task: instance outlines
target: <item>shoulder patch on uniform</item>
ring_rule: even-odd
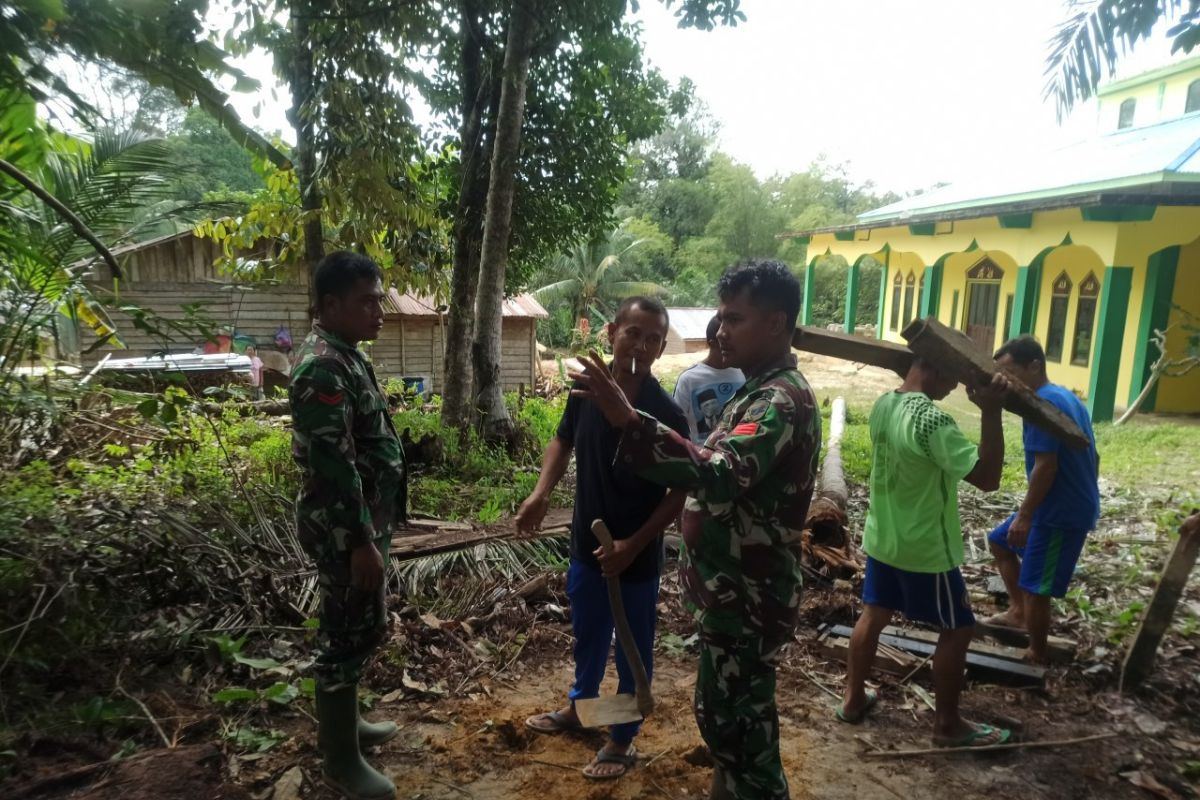
[[[747,423],[752,422],[756,422],[764,417],[771,406],[770,400],[766,398],[761,398],[753,403],[740,418],[740,422]]]

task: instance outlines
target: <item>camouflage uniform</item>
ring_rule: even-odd
[[[772,800],[789,797],[779,753],[779,732],[775,698],[775,669],[780,649],[793,635],[801,592],[800,537],[812,495],[821,435],[820,420],[812,391],[790,357],[747,382],[728,403],[719,424],[701,449],[649,418],[625,432],[617,457],[641,476],[669,486],[690,489],[683,516],[684,554],[680,565],[686,603],[699,625],[701,652],[694,708],[699,728],[725,778],[726,789],[739,799]]]
[[[316,564],[321,597],[319,641],[316,669],[318,683],[327,690],[358,681],[365,664],[383,638],[386,628],[383,588],[372,594],[350,586],[350,550],[371,540],[383,556],[386,568],[391,535],[396,525],[405,519],[407,484],[400,440],[387,410],[386,399],[366,358],[354,347],[315,324],[297,354],[288,391],[293,420],[293,456],[304,473],[296,508],[297,531],[300,544]]]

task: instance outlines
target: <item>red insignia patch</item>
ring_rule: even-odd
[[[343,391],[330,394],[317,392],[317,399],[320,403],[331,406],[338,405],[343,401],[344,395]]]
[[[755,434],[759,428],[758,423],[751,422],[737,425],[732,431],[732,435],[737,436],[750,436]]]

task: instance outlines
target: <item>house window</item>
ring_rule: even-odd
[[[1200,80],[1195,80],[1189,84],[1187,92],[1185,107],[1185,113],[1190,113],[1196,111],[1200,111]]]
[[[891,308],[890,327],[891,331],[897,331],[899,326],[899,319],[903,279],[898,271],[893,280],[893,288]]]
[[[959,290],[954,290],[952,294],[952,299],[950,319],[950,327],[957,328],[959,297],[960,295]]]
[[[1100,286],[1099,281],[1092,272],[1080,283],[1080,295],[1078,301],[1070,364],[1078,366],[1087,366],[1092,344],[1097,303]]]
[[[918,280],[918,289],[915,313],[916,316],[920,317],[924,315],[926,287],[926,276],[923,274]]]
[[[1136,107],[1136,99],[1130,98],[1125,100],[1121,103],[1119,108],[1118,129],[1130,128],[1133,124]]]
[[[1011,293],[1006,296],[1005,306],[1004,325],[1001,334],[1002,340],[1007,340],[1011,335],[1011,326],[1014,304],[1015,295]]]
[[[906,328],[913,318],[913,309],[914,291],[916,282],[914,273],[910,271],[905,281],[903,322]]]
[[[1067,314],[1072,283],[1064,271],[1055,280],[1052,287],[1049,324],[1047,333],[1045,349],[1047,360],[1061,363],[1064,346]]]

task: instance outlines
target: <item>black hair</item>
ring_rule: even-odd
[[[801,303],[801,288],[799,282],[787,264],[776,260],[749,260],[730,267],[722,276],[717,283],[717,293],[721,299],[726,300],[748,289],[751,304],[774,311],[783,311],[786,315],[788,327],[794,329]]]
[[[1045,366],[1046,358],[1042,345],[1031,334],[1023,334],[1008,341],[995,352],[994,359],[998,360],[1007,355],[1017,364],[1023,367],[1028,367],[1033,361],[1040,361]]]
[[[322,258],[315,270],[312,282],[312,294],[314,301],[315,310],[319,312],[322,298],[328,295],[343,297],[360,280],[382,280],[383,275],[379,266],[367,256],[343,250],[330,253]]]
[[[700,393],[697,397],[698,402],[703,403],[708,399],[719,400],[717,393],[712,388],[707,388],[700,392]]]
[[[669,328],[669,314],[664,304],[656,298],[640,295],[636,295],[625,299],[618,308],[614,318],[614,324],[619,325],[625,321],[625,317],[635,308],[661,316]]]
[[[711,344],[716,341],[717,334],[720,327],[720,319],[718,315],[714,315],[707,324],[706,333],[706,343]]]

